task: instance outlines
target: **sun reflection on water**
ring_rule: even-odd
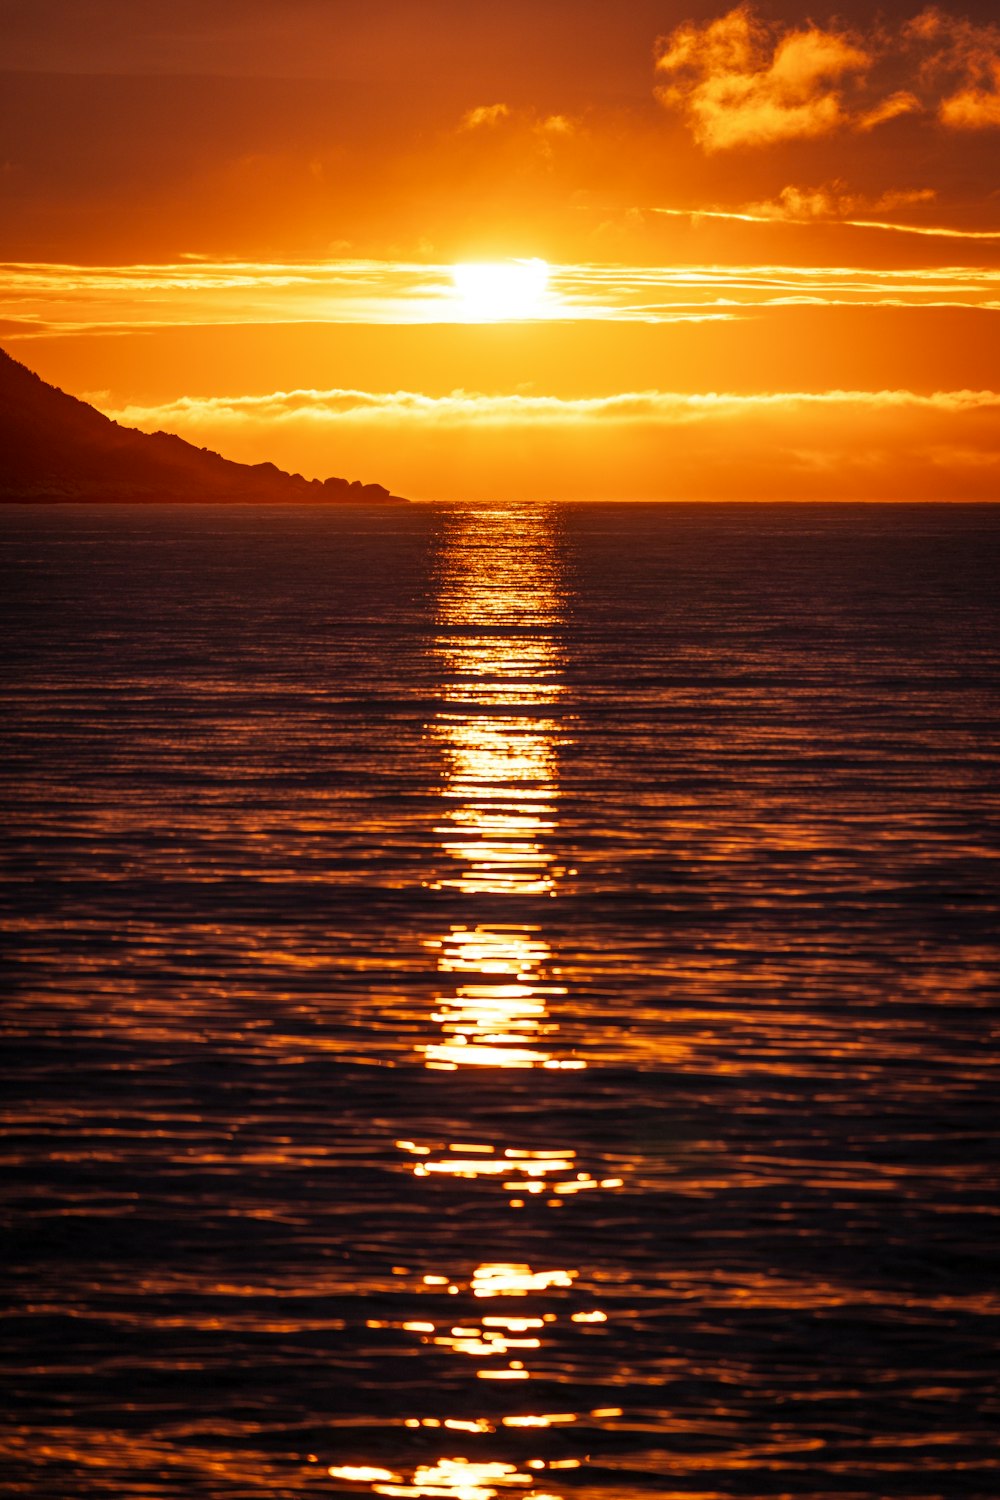
[[[516,1465],[500,1461],[476,1462],[460,1457],[442,1457],[434,1463],[419,1465],[411,1471],[408,1481],[403,1472],[357,1466],[334,1467],[329,1469],[330,1476],[352,1483],[369,1482],[374,1493],[390,1496],[409,1497],[448,1497],[452,1500],[492,1500],[498,1488],[517,1487],[532,1487],[535,1482],[534,1476],[519,1470]],[[556,1497],[533,1489],[533,1500],[560,1500]]]
[[[560,608],[560,590],[548,520],[543,513],[515,510],[471,512],[461,519],[444,559],[434,652],[443,676],[443,705],[432,726],[444,764],[443,820],[436,828],[446,860],[457,868],[434,883],[472,898],[555,896],[563,873],[551,844],[556,825],[560,724],[553,712],[561,693],[561,647],[556,634]],[[476,920],[427,943],[436,952],[439,975],[458,976],[452,989],[442,988],[432,1019],[441,1037],[421,1048],[427,1067],[581,1068],[580,1059],[555,1057],[545,1041],[556,1029],[549,1017],[549,1003],[566,992],[552,971],[552,951],[535,925]]]
[[[586,1068],[585,1060],[559,1045],[558,1007],[567,990],[541,920],[568,872],[556,853],[562,716],[561,590],[551,520],[544,510],[460,512],[452,523],[442,566],[434,655],[441,675],[441,706],[430,727],[442,764],[438,877],[427,884],[464,908],[460,919],[426,942],[439,981],[427,1020],[432,1033],[415,1045],[424,1068],[475,1081],[537,1070],[549,1074]],[[398,1331],[433,1355],[450,1355],[468,1364],[469,1390],[496,1391],[497,1410],[404,1417],[404,1428],[475,1442],[492,1434],[491,1451],[460,1455],[454,1447],[438,1458],[376,1469],[359,1464],[329,1468],[331,1479],[388,1496],[489,1500],[505,1489],[523,1488],[536,1500],[559,1500],[538,1488],[550,1470],[580,1468],[581,1459],[563,1454],[526,1457],[495,1451],[497,1439],[607,1419],[617,1412],[549,1411],[517,1394],[538,1378],[552,1379],[559,1363],[552,1340],[585,1336],[608,1317],[580,1284],[580,1271],[571,1266],[498,1259],[428,1269],[412,1287],[416,1304],[410,1316],[369,1324]],[[403,1171],[461,1204],[480,1191],[524,1212],[622,1188],[624,1182],[582,1162],[575,1148],[510,1139],[510,1123],[502,1113],[493,1121],[490,1140],[474,1129],[464,1136],[396,1140]]]
[[[551,950],[534,927],[497,925],[453,926],[446,938],[430,941],[427,946],[437,952],[438,974],[461,976],[461,981],[439,995],[431,1020],[440,1028],[442,1041],[421,1047],[427,1066],[450,1069],[466,1066],[578,1068],[585,1064],[576,1059],[556,1059],[540,1043],[558,1029],[548,1016],[548,1000],[566,994],[565,986],[551,982]]]
[[[439,634],[433,650],[443,677],[443,705],[432,727],[445,763],[444,820],[437,830],[445,853],[460,869],[439,883],[469,895],[555,896],[558,871],[550,843],[558,794],[559,721],[552,714],[563,690],[561,646],[556,636],[561,600],[549,522],[540,514],[519,510],[474,512],[466,515],[445,555],[438,610]]]
[[[445,711],[439,716],[434,730],[442,745],[447,771],[445,822],[437,827],[445,852],[462,866],[459,872],[439,883],[470,895],[555,895],[555,857],[544,841],[554,828],[556,788],[556,721],[522,714],[482,714]],[[482,706],[482,699],[466,686],[464,701],[467,707]]]

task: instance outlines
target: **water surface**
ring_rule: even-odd
[[[621,1500],[637,1497],[987,1497],[997,1493],[996,1097],[999,510],[989,506],[584,506],[312,509],[83,507],[3,511],[6,678],[6,1262],[4,1494],[46,1497],[297,1497],[310,1495]]]

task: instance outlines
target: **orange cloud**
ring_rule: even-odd
[[[698,142],[708,150],[771,144],[778,141],[826,135],[849,121],[839,85],[843,79],[862,73],[872,63],[871,55],[847,33],[814,27],[777,34],[776,29],[760,20],[749,4],[743,4],[702,28],[687,22],[658,44],[656,68],[662,82],[655,92],[663,104],[683,111]]]
[[[988,390],[951,390],[922,393],[904,389],[869,391],[846,390],[743,393],[722,392],[690,393],[656,390],[624,392],[608,396],[573,398],[517,393],[490,394],[458,389],[442,397],[406,390],[376,392],[345,388],[323,390],[303,389],[258,395],[182,398],[152,407],[133,405],[107,413],[117,420],[142,426],[214,420],[239,422],[249,418],[277,422],[302,417],[314,423],[349,416],[357,420],[417,418],[443,425],[526,423],[571,424],[607,421],[630,423],[653,420],[673,424],[713,421],[726,417],[779,410],[836,408],[907,409],[917,412],[960,413],[1000,409],[1000,393]]]
[[[498,102],[493,104],[478,106],[466,112],[462,119],[461,128],[468,130],[494,126],[511,114],[510,108],[506,103]]]
[[[551,135],[569,135],[573,133],[576,127],[572,119],[562,114],[556,114],[545,117],[539,121],[537,128],[544,133]]]
[[[936,191],[928,188],[887,191],[876,198],[848,191],[843,181],[835,181],[817,188],[802,188],[792,185],[785,186],[774,199],[747,205],[743,212],[749,216],[794,223],[810,222],[815,220],[852,221],[860,214],[880,213],[935,200]]]
[[[941,103],[940,116],[942,122],[954,128],[965,129],[978,129],[1000,126],[1000,70],[997,79],[997,90],[991,92],[978,89],[961,91]]]
[[[994,59],[991,64],[990,71],[993,87],[988,89],[974,86],[961,89],[943,101],[939,108],[939,117],[944,124],[957,129],[980,129],[1000,126],[1000,60]]]
[[[876,26],[868,38],[830,26],[794,29],[762,20],[747,0],[703,27],[688,21],[656,45],[657,96],[666,107],[682,112],[698,144],[711,151],[825,136],[841,128],[865,132],[903,116],[930,112],[948,129],[977,130],[1000,126],[1000,26],[982,25],[931,6],[891,32]]]
[[[459,133],[474,131],[494,132],[502,129],[507,133],[527,135],[543,155],[551,154],[553,140],[569,138],[577,131],[576,121],[563,114],[541,115],[530,109],[515,109],[504,102],[474,107],[461,118]]]
[[[467,322],[450,264],[332,260],[280,262],[190,260],[160,264],[93,266],[25,262],[0,265],[0,317],[7,340],[59,336],[154,334],[157,329],[288,326],[424,326]],[[940,305],[996,310],[1000,307],[1000,267],[987,264],[885,267],[840,262],[797,265],[780,260],[721,263],[678,260],[660,265],[583,263],[550,265],[545,323],[591,321],[662,323],[684,320],[731,321],[748,310],[798,299],[832,306],[843,303],[917,307]],[[735,210],[720,207],[652,209],[657,217],[745,223],[854,224],[905,234],[992,245],[1000,241],[1000,229],[989,231],[880,222],[854,216],[931,200],[931,189],[914,189],[867,200],[836,182],[818,187],[787,186],[774,198]]]
[[[889,220],[854,217],[856,213],[891,212],[897,208],[935,200],[935,189],[888,191],[872,201],[861,195],[838,195],[825,188],[805,189],[787,185],[775,198],[730,209],[718,207],[678,208],[656,207],[649,211],[658,216],[690,220],[694,225],[703,220],[766,225],[778,223],[800,225],[829,224],[934,239],[978,242],[992,246],[1000,242],[1000,229],[981,230],[938,224],[912,224]],[[811,299],[835,304],[834,288],[849,289],[853,301],[870,292],[874,301],[927,303],[926,292],[951,302],[955,294],[964,305],[996,308],[1000,306],[993,291],[981,297],[980,290],[1000,274],[985,267],[884,268],[782,267],[769,266],[764,279],[784,277],[788,286],[798,284],[804,290],[812,282]],[[712,268],[717,286],[733,274],[733,268]],[[708,268],[702,267],[697,274],[709,276]],[[759,273],[756,284],[762,286]]]
[[[941,123],[953,129],[974,130],[1000,126],[1000,26],[982,25],[929,6],[903,28],[903,41],[920,54],[919,71],[921,79],[938,92],[937,115]]]
[[[906,114],[919,112],[923,107],[915,94],[907,90],[898,90],[880,101],[855,120],[856,128],[863,131],[870,130],[881,124]]]
[[[166,428],[246,461],[272,458],[284,467],[319,474],[333,467],[361,475],[376,475],[402,493],[421,498],[476,500],[492,498],[717,499],[993,499],[1000,467],[997,421],[1000,395],[990,390],[949,390],[926,394],[903,389],[688,394],[658,390],[627,391],[608,396],[573,399],[527,394],[488,394],[458,390],[436,398],[421,392],[334,389],[278,392],[266,396],[179,400],[155,407],[130,406],[108,414],[148,429]]]

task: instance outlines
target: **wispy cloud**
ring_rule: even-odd
[[[882,98],[869,108],[858,114],[853,122],[855,129],[866,132],[891,120],[920,111],[921,105],[916,95],[909,90],[901,89]]]
[[[187,260],[165,265],[93,266],[18,263],[0,267],[0,316],[7,322],[7,338],[73,333],[152,331],[161,327],[318,324],[427,324],[465,321],[449,266],[391,262],[328,261],[283,263]],[[969,266],[887,269],[837,266],[679,264],[640,266],[595,263],[552,266],[540,318],[549,321],[601,320],[665,322],[730,318],[798,297],[818,303],[921,306],[942,304],[996,309],[1000,295],[1000,268]],[[739,209],[653,209],[665,217],[771,223],[779,219],[815,222],[838,207],[832,189],[788,189],[773,202]],[[938,237],[1000,242],[1000,233],[924,228],[857,219],[847,223]]]
[[[937,196],[936,190],[927,188],[888,190],[874,197],[850,191],[842,182],[835,182],[813,187],[786,186],[773,198],[730,209],[715,206],[695,209],[655,208],[653,212],[667,217],[728,220],[745,223],[815,225],[830,224],[945,240],[963,240],[1000,244],[1000,230],[973,229],[944,225],[906,223],[874,216],[933,202]]]
[[[734,265],[676,265],[668,267],[564,267],[561,272],[561,290],[566,298],[591,299],[627,309],[630,316],[640,316],[645,308],[654,316],[658,307],[689,305],[704,308],[721,305],[738,310],[761,309],[803,299],[817,305],[882,306],[888,304],[907,307],[948,306],[1000,309],[1000,269],[977,267],[878,268],[851,266],[766,264]],[[751,222],[767,222],[748,214],[663,209],[654,211],[668,216],[737,218]]]

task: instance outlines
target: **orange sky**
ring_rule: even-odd
[[[417,498],[1000,498],[1000,464],[1000,28],[982,2],[959,9],[849,5],[836,12],[633,0],[509,0],[494,9],[453,0],[114,0],[0,3],[5,49],[0,150],[0,343],[46,378],[136,425],[166,428],[239,459],[268,458],[303,473],[376,479]],[[496,273],[456,273],[456,264],[498,263]]]

